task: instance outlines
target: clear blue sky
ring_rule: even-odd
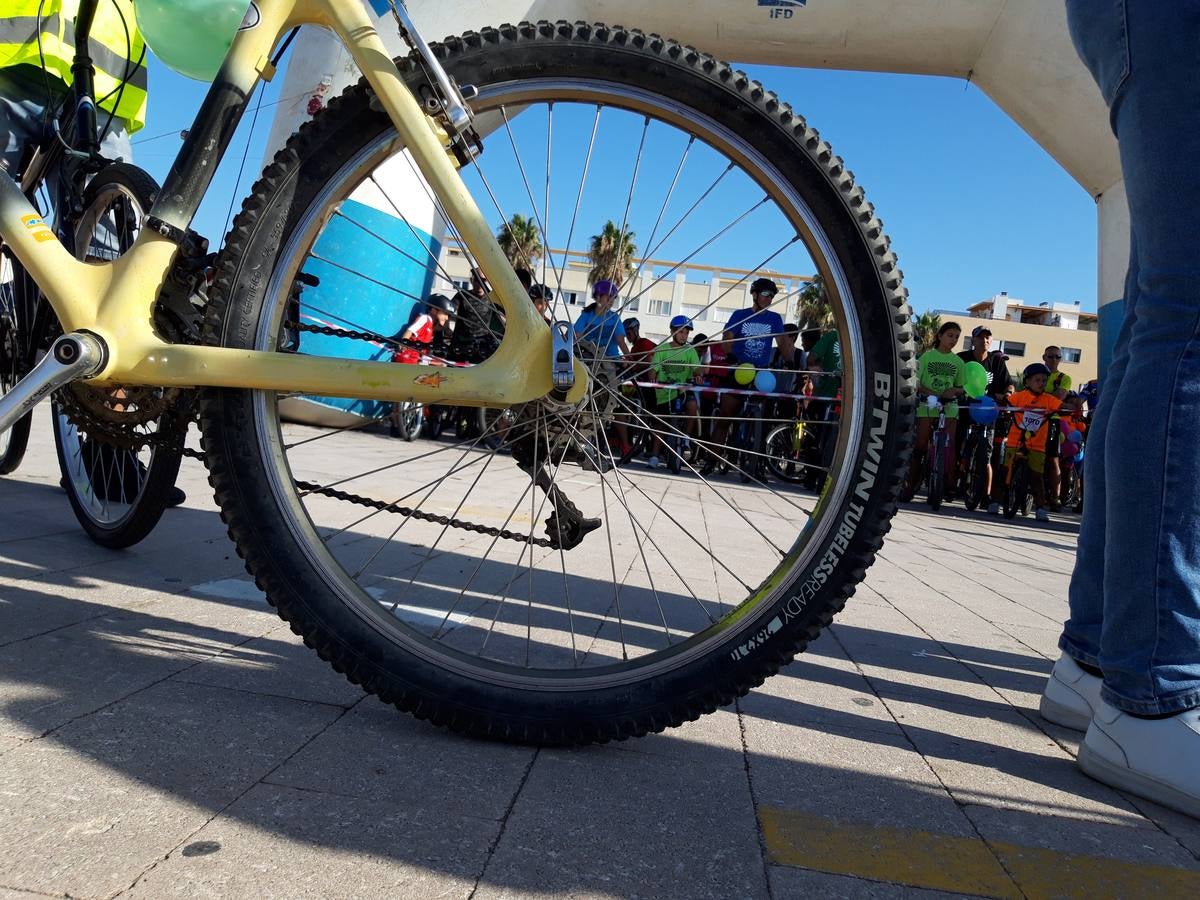
[[[961,81],[940,78],[817,71],[754,66],[747,71],[789,102],[834,145],[876,206],[899,254],[915,310],[958,309],[1002,290],[1031,302],[1081,300],[1085,309],[1096,308],[1096,215],[1092,198],[978,89]],[[152,60],[148,126],[135,137],[135,161],[161,181],[178,146],[177,130],[186,127],[207,86],[178,77]],[[609,152],[597,154],[573,244],[579,249],[606,218],[621,219],[641,122],[605,120]],[[283,70],[265,92],[240,183],[237,179],[257,98],[253,102],[197,222],[197,229],[211,238],[224,233],[230,199],[242,200],[261,168],[263,147],[283,82]],[[575,145],[567,134],[571,111],[562,111],[555,118],[555,204],[552,208],[551,243],[563,242],[592,119],[578,110]],[[648,188],[668,182],[679,155],[651,132],[655,153],[646,156],[630,221],[645,241],[660,203]],[[736,231],[695,259],[708,264],[751,267],[770,251],[771,222],[762,219]],[[528,213],[529,206],[504,134],[491,136],[483,165],[507,209]],[[731,217],[747,206],[746,194],[733,191],[711,199],[717,206],[704,231],[683,229],[655,255],[677,258],[695,247],[725,209]],[[519,141],[524,128],[533,144],[546,125],[516,120]],[[544,150],[525,164],[543,178]],[[779,259],[776,267],[804,266],[803,259]],[[703,163],[698,159],[692,184],[702,185]]]

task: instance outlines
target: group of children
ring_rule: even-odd
[[[1037,521],[1049,521],[1049,505],[1057,505],[1058,497],[1047,497],[1047,458],[1070,450],[1072,459],[1079,448],[1079,441],[1070,440],[1070,436],[1082,436],[1087,430],[1082,401],[1078,395],[1069,393],[1062,399],[1046,389],[1052,373],[1044,363],[1033,363],[1023,370],[1023,390],[1007,393],[1012,425],[1004,438],[1004,458],[993,484],[989,513],[996,513],[1007,486],[1007,472],[1018,453],[1024,453],[1028,467],[1035,477],[1031,478]],[[944,410],[950,447],[954,447],[959,414],[958,400],[965,397],[966,363],[955,351],[961,336],[961,328],[956,322],[947,322],[938,329],[935,346],[922,354],[918,363],[918,413],[916,441],[908,481],[903,498],[910,501],[921,481],[934,424]]]

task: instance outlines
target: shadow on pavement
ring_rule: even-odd
[[[834,631],[869,679],[822,663],[835,655],[827,637],[765,688],[740,702],[746,725],[726,711],[663,735],[609,746],[547,751],[464,739],[366,699],[294,640],[264,604],[186,594],[180,572],[234,575],[241,569],[216,514],[180,508],[143,545],[122,554],[99,550],[69,527],[39,533],[39,516],[30,512],[31,538],[0,541],[0,704],[0,846],[0,884],[62,893],[110,895],[134,886],[133,895],[162,896],[200,882],[235,893],[279,891],[301,869],[305,889],[319,894],[515,892],[696,897],[767,896],[756,806],[764,802],[872,823],[906,824],[973,836],[969,821],[916,756],[931,753],[1110,804],[1111,822],[1137,818],[1116,796],[1086,780],[1066,757],[996,746],[985,738],[950,735],[910,720],[902,724],[819,702],[827,687],[861,691],[874,702],[892,697],[930,708],[952,708],[1038,732],[1001,700],[964,698],[946,689],[906,684],[878,673],[941,666],[971,680],[961,661],[1022,692],[1039,684],[1050,663],[1038,657],[957,644],[944,646],[841,624]],[[861,766],[846,782],[847,748],[883,748],[927,772],[920,778]],[[982,785],[971,802],[1004,805],[1005,792]],[[31,487],[32,509],[61,498]],[[328,860],[314,871],[302,861],[312,852]],[[1063,810],[1047,801],[1037,811],[1052,817]],[[812,754],[786,752],[813,740]]]

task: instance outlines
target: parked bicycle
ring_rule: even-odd
[[[110,548],[126,548],[141,541],[156,525],[166,507],[183,498],[175,487],[186,432],[195,412],[192,392],[176,387],[117,384],[97,386],[75,381],[54,393],[51,420],[63,489],[79,524],[94,542]],[[52,222],[62,244],[81,262],[115,261],[133,246],[160,189],[144,170],[103,156],[90,59],[77,68],[75,82],[41,141],[27,150],[21,170],[14,175],[23,196],[36,207],[38,223]],[[0,370],[0,394],[9,393],[63,330],[53,310],[10,247],[5,247],[7,278],[0,300]],[[154,329],[172,341],[196,343],[200,334],[200,311],[193,302],[203,290],[208,244],[193,233],[181,239],[180,258],[159,295],[154,314]],[[0,442],[0,474],[15,472],[25,454],[32,418],[27,413]],[[82,9],[76,37],[86,43],[91,18]]]
[[[713,710],[760,683],[827,626],[872,561],[893,515],[914,414],[909,309],[890,242],[846,167],[803,119],[768,91],[704,53],[633,29],[563,22],[509,24],[428,46],[399,4],[390,19],[413,52],[393,62],[372,18],[358,0],[259,0],[255,21],[232,20],[230,51],[131,247],[116,260],[84,265],[61,244],[8,176],[0,174],[0,235],[41,290],[64,331],[46,356],[0,397],[0,432],[21,420],[46,393],[77,384],[110,397],[117,386],[169,399],[162,415],[178,410],[175,391],[201,389],[201,435],[217,503],[247,567],[281,616],[337,670],[390,704],[459,731],[513,741],[572,743],[645,735]],[[704,243],[746,228],[780,241],[772,260],[796,253],[821,272],[841,343],[844,390],[835,452],[820,497],[690,479],[661,479],[619,468],[583,472],[565,457],[572,447],[597,448],[614,413],[618,383],[557,324],[547,329],[498,244],[480,205],[568,210],[587,190],[592,134],[634,134],[603,145],[606,162],[635,171],[643,151],[682,180],[641,179],[613,193],[613,212],[653,210],[636,228],[649,257],[664,234]],[[438,254],[387,179],[398,171],[428,199],[492,286],[487,298],[504,312],[504,337],[488,359],[461,370],[318,355],[289,348],[289,306],[299,274],[320,274],[321,285],[304,291],[303,308],[340,296],[393,288],[388,266],[438,268]],[[188,275],[189,225],[262,74],[271,72],[288,29],[311,20],[333,30],[364,75],[289,139],[254,186],[219,253],[199,344],[156,326],[164,309],[158,286]],[[358,425],[319,429],[282,420],[280,402],[310,396],[510,410],[509,457],[469,441],[437,444],[375,443],[361,460]],[[322,239],[342,228],[373,248],[374,273],[346,271]],[[514,148],[502,189],[486,145],[490,130]],[[198,2],[155,6],[187,30],[206,18]],[[552,195],[539,202],[520,175],[535,158],[547,166],[534,181]],[[707,203],[707,177],[720,177],[720,202]],[[17,345],[35,340],[31,322],[20,321]],[[368,321],[345,326],[368,335],[384,329]],[[671,202],[677,188],[699,212]],[[95,10],[96,0],[79,0],[82,17]],[[727,197],[745,198],[745,209],[729,210]],[[396,228],[381,234],[380,208]]]
[[[993,424],[978,421],[974,419],[976,407],[971,406],[972,419],[966,424],[967,430],[958,460],[958,478],[959,490],[966,509],[972,511],[981,506],[986,506],[990,495],[993,433]],[[995,415],[994,405],[990,414]],[[960,428],[965,424],[960,421]]]

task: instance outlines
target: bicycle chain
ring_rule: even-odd
[[[322,486],[309,482],[297,481],[296,486],[301,490],[385,512],[394,512],[403,516],[494,537],[551,549],[556,546],[548,539],[536,538],[507,530],[470,522],[448,516],[434,514],[369,498],[332,488]]]
[[[448,516],[434,514],[307,482],[295,482],[298,489],[383,512],[393,512],[403,516],[483,535],[549,549],[555,546],[551,540],[529,536]],[[378,342],[393,346],[403,346],[403,342],[371,332],[312,325],[289,321],[284,323],[286,327],[305,332],[344,338]],[[135,449],[150,447],[162,447],[168,449],[178,449],[183,457],[206,462],[206,455],[201,451],[177,446],[177,439],[170,435],[154,433],[140,434],[126,432],[121,436],[125,441],[136,443]],[[72,410],[81,420],[82,429],[90,433],[94,430],[103,435],[109,434],[104,422],[93,419],[79,408]],[[199,417],[197,412],[188,422],[196,421]]]
[[[285,321],[284,327],[307,333],[358,340],[381,343],[394,347],[408,346],[407,342],[384,336],[373,332],[344,329],[331,326],[320,326],[292,321]]]

